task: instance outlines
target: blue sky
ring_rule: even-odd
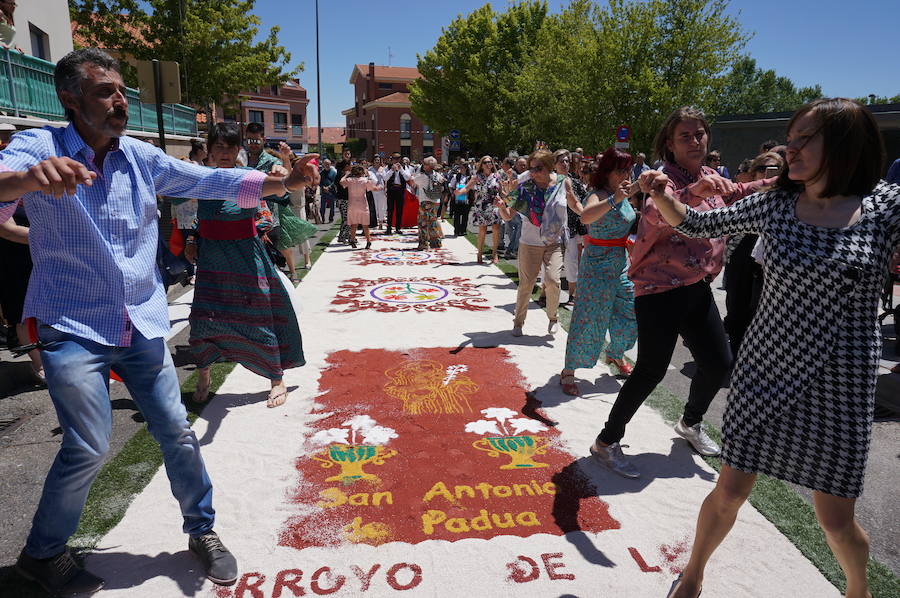
[[[764,68],[771,69],[801,85],[821,84],[826,95],[859,97],[873,93],[883,96],[900,95],[900,55],[896,41],[900,38],[900,0],[755,0],[731,2],[730,9],[745,29],[756,33],[745,50]],[[320,28],[322,120],[324,126],[344,126],[344,119],[340,112],[353,104],[353,91],[348,82],[354,63],[388,64],[389,47],[393,66],[416,66],[416,55],[432,48],[444,27],[459,13],[467,13],[485,4],[475,0],[394,0],[386,3],[368,0],[319,0]],[[281,26],[279,39],[292,55],[293,63],[305,62],[305,69],[300,78],[310,97],[308,123],[316,125],[316,81],[314,0],[257,0],[254,12],[261,18],[263,27]],[[557,11],[569,2],[550,0],[551,11]],[[499,11],[507,4],[502,0],[491,3]]]

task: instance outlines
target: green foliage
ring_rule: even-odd
[[[822,94],[818,86],[797,89],[790,80],[758,68],[754,60],[741,54],[750,36],[728,12],[729,0],[612,0],[605,4],[590,0],[573,0],[558,14],[549,14],[545,1],[523,0],[498,13],[488,4],[450,23],[431,50],[419,57],[419,69],[425,78],[413,84],[411,98],[416,114],[436,130],[460,129],[464,142],[482,152],[503,153],[510,149],[530,150],[537,139],[547,141],[550,147],[584,147],[592,154],[613,144],[615,127],[625,124],[632,129],[631,147],[647,151],[660,124],[673,109],[683,105],[696,105],[711,115],[792,109]]]
[[[513,139],[525,139],[524,112],[535,98],[523,98],[516,90],[517,77],[526,63],[532,59],[533,43],[547,15],[547,6],[545,1],[528,0],[511,6],[503,13],[496,13],[489,3],[466,16],[460,16],[444,29],[434,48],[419,56],[418,68],[424,77],[410,86],[412,110],[434,130],[447,131],[460,128],[468,146],[479,152],[506,150]]]
[[[855,98],[854,99],[858,102],[864,105],[875,104],[896,104],[900,103],[900,94],[891,97],[883,96],[876,96],[874,99],[868,96]]]
[[[140,60],[159,59],[179,62],[181,67],[183,102],[197,106],[207,106],[234,98],[241,90],[283,83],[301,71],[303,67],[289,68],[290,55],[278,42],[279,27],[272,28],[264,41],[254,42],[261,21],[252,12],[256,0],[148,0],[144,3],[133,0],[69,0],[70,15],[89,45],[117,51]],[[133,70],[127,69],[128,83],[134,85]]]
[[[368,140],[364,138],[348,138],[343,145],[343,150],[349,149],[352,153],[353,156],[361,156],[367,148]]]
[[[716,114],[728,114],[759,113],[785,111],[793,111],[805,103],[823,96],[821,86],[797,88],[788,78],[777,76],[774,70],[764,70],[757,67],[755,59],[745,56],[736,61],[730,73],[722,80],[717,102],[713,106]]]

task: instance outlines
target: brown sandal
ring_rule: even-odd
[[[560,379],[560,384],[564,393],[571,396],[579,396],[580,392],[575,380],[574,374],[561,374]]]
[[[209,399],[209,391],[211,383],[211,373],[205,384],[201,383],[199,373],[198,375],[198,380],[196,388],[192,398],[195,403],[206,403]]]

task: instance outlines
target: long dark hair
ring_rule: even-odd
[[[626,170],[631,168],[634,162],[631,155],[614,147],[610,147],[601,155],[591,175],[591,186],[596,190],[603,189],[607,184],[609,175],[616,170]]]

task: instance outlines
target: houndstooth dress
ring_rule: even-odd
[[[881,338],[877,320],[879,298],[893,248],[900,242],[900,187],[882,182],[863,200],[860,220],[848,228],[830,229],[806,224],[795,217],[796,193],[777,190],[752,195],[727,208],[702,212],[689,209],[686,219],[676,230],[691,237],[713,237],[743,233],[762,234],[765,244],[765,280],[760,305],[738,353],[723,424],[723,462],[744,472],[760,472],[828,494],[852,498],[861,495],[870,440]]]

